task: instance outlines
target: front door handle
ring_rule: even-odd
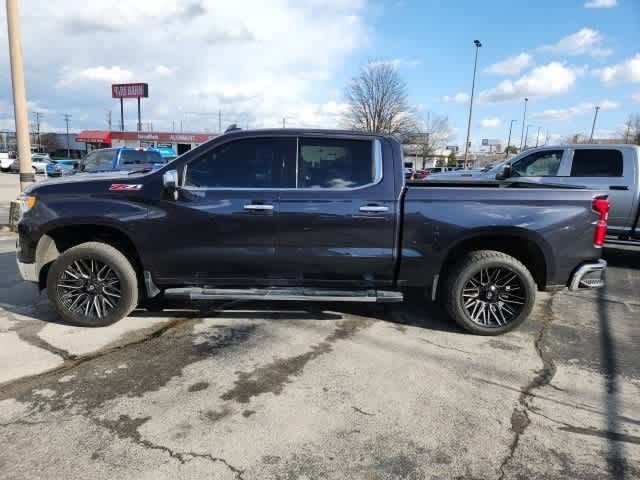
[[[617,190],[628,191],[629,189],[629,187],[628,186],[620,185],[613,185],[609,187],[611,191],[612,190]]]
[[[359,210],[363,212],[373,212],[371,213],[388,212],[389,208],[385,206],[367,205],[363,205],[365,206],[361,206]]]
[[[270,211],[274,209],[273,205],[263,204],[249,204],[242,207],[246,210],[255,211]]]

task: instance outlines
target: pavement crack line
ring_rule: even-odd
[[[176,328],[185,322],[192,319],[192,317],[184,317],[175,319],[165,324],[160,328],[152,332],[143,338],[136,341],[116,346],[86,355],[76,356],[54,347],[47,347],[49,344],[43,341],[44,345],[39,345],[38,342],[33,343],[30,338],[29,343],[35,346],[38,346],[52,353],[60,355],[64,361],[62,365],[56,368],[34,375],[27,376],[0,384],[1,389],[12,386],[25,382],[40,378],[44,378],[71,370],[85,363],[121,350],[142,344],[162,336],[170,330]],[[59,354],[57,350],[64,352]]]
[[[367,412],[357,407],[353,406],[351,408],[356,412],[363,415],[368,416],[375,416],[375,414],[373,413]]]
[[[535,390],[549,385],[556,372],[556,366],[553,360],[543,348],[546,333],[550,325],[554,321],[553,304],[555,296],[553,293],[543,307],[543,315],[542,324],[538,333],[534,341],[534,346],[537,354],[542,363],[542,368],[536,372],[535,377],[522,389],[518,399],[518,403],[514,408],[511,418],[511,429],[514,433],[513,438],[509,446],[509,450],[506,456],[501,463],[499,470],[499,480],[503,480],[506,474],[505,469],[507,465],[513,457],[518,446],[521,437],[531,423],[529,413],[533,411],[531,403],[535,396],[533,392]]]
[[[195,458],[199,458],[207,460],[213,463],[221,463],[234,474],[235,478],[239,480],[243,480],[244,470],[237,468],[223,458],[214,456],[210,454],[201,453],[190,451],[186,452],[176,451],[166,446],[157,444],[143,438],[138,428],[148,421],[152,417],[136,418],[132,418],[127,415],[121,415],[117,420],[102,420],[91,417],[91,421],[98,426],[107,429],[121,439],[129,440],[146,449],[162,451],[166,453],[172,458],[178,460],[181,464],[185,464]]]

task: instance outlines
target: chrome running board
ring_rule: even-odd
[[[397,291],[367,290],[343,290],[329,289],[272,287],[268,288],[229,289],[215,288],[176,288],[164,290],[164,297],[171,297],[188,298],[192,300],[239,300],[282,301],[356,302],[368,302],[372,303],[379,302],[403,302],[403,294]]]

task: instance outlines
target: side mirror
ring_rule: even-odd
[[[169,170],[164,173],[162,178],[163,186],[167,191],[172,192],[176,191],[178,184],[178,174],[177,170]]]
[[[496,180],[505,180],[509,178],[511,178],[512,174],[513,173],[511,164],[508,164],[503,167],[502,171],[497,174],[496,175]]]

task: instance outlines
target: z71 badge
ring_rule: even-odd
[[[137,191],[141,190],[143,185],[141,184],[111,184],[110,188],[108,189],[111,191]]]

